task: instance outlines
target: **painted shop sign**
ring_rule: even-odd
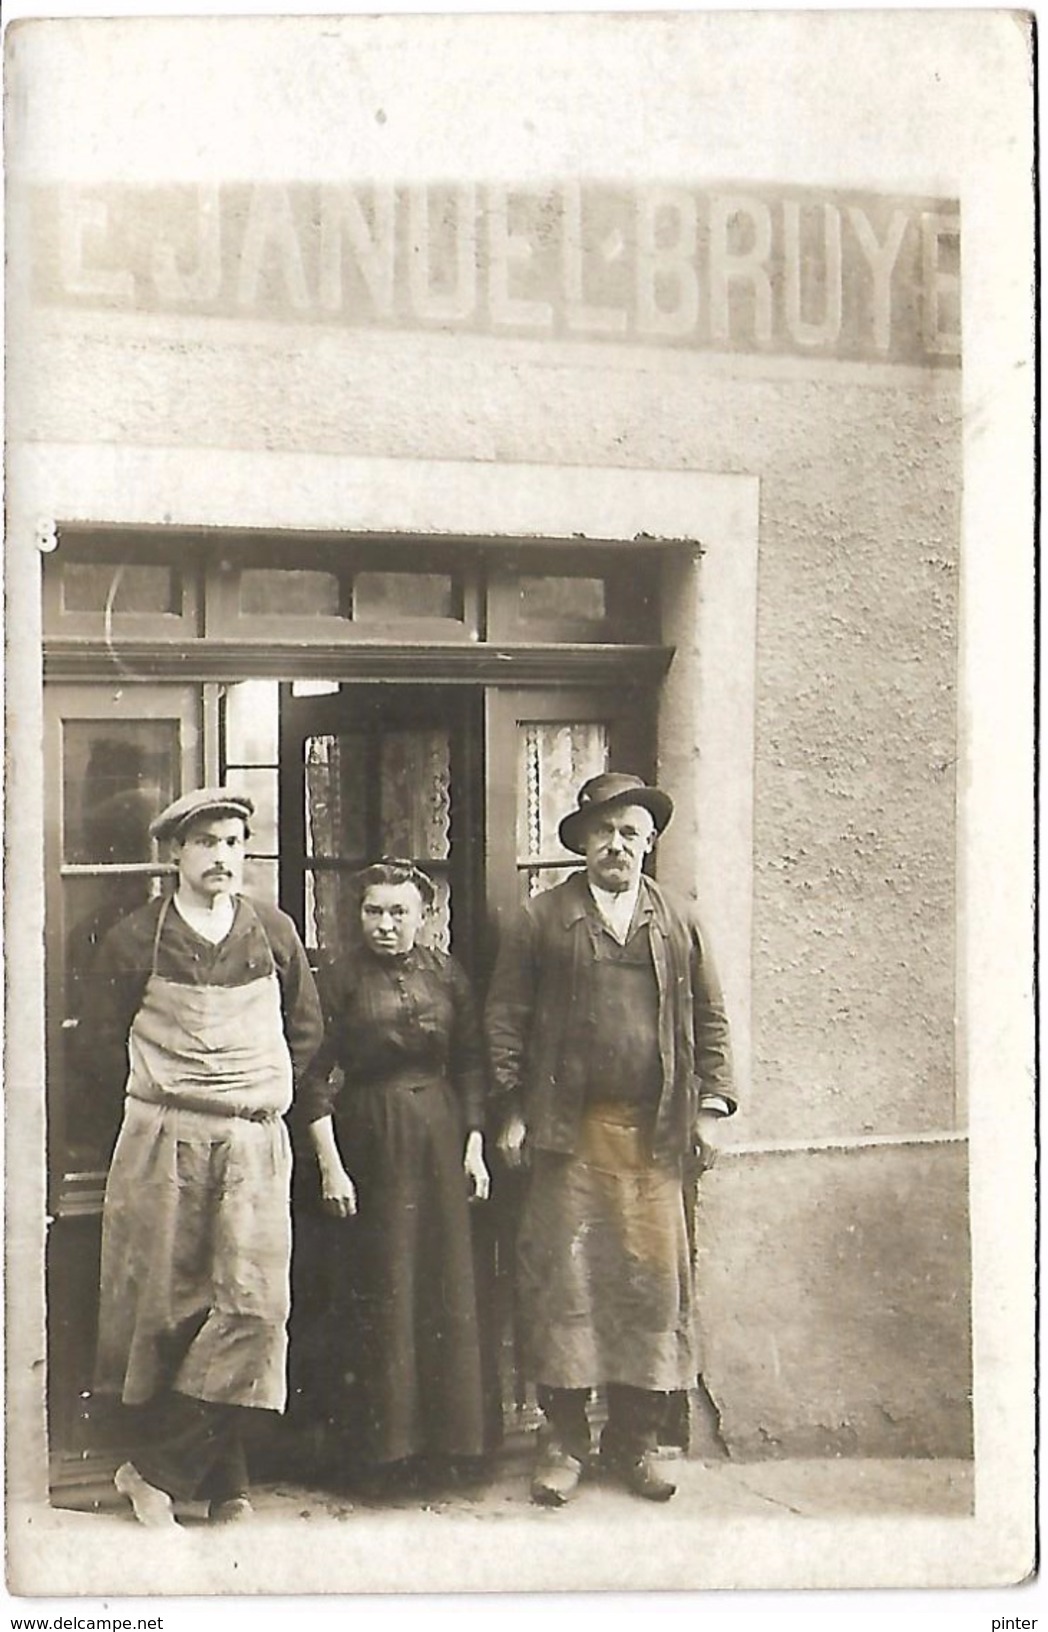
[[[563,182],[541,188],[507,185],[362,186],[242,184],[213,187],[38,188],[33,195],[33,298],[40,302],[150,312],[177,312],[359,328],[419,329],[920,364],[956,364],[960,353],[959,207],[942,200],[764,187],[602,186]]]

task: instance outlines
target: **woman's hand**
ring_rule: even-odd
[[[355,1216],[358,1209],[356,1189],[351,1178],[340,1163],[336,1166],[325,1166],[321,1168],[320,1175],[322,1209],[333,1217],[346,1218]]]
[[[471,1198],[481,1201],[488,1199],[490,1192],[490,1175],[483,1155],[483,1134],[478,1130],[474,1130],[469,1133],[466,1143],[463,1162],[464,1170],[470,1185]]]
[[[520,1169],[526,1162],[525,1142],[527,1129],[524,1120],[518,1113],[514,1112],[508,1118],[497,1141],[497,1148],[508,1166],[513,1169]]]
[[[352,1180],[345,1170],[335,1137],[332,1115],[328,1114],[310,1123],[309,1134],[317,1159],[320,1181],[322,1210],[331,1216],[345,1218],[355,1216],[358,1207],[356,1191]]]

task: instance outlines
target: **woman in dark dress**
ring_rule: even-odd
[[[486,1081],[483,1045],[466,976],[449,955],[415,944],[434,892],[431,880],[411,863],[382,861],[358,874],[361,941],[320,979],[328,1033],[298,1098],[318,1164],[323,1211],[341,1221],[331,1266],[331,1351],[325,1358],[330,1414],[353,1432],[360,1460],[373,1468],[402,1469],[414,1458],[459,1460],[479,1457],[484,1449],[481,1369],[469,1211],[469,1198],[486,1199],[489,1187],[481,1127]],[[336,1064],[345,1078],[337,1093],[328,1080]]]

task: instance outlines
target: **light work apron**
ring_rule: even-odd
[[[243,986],[182,985],[157,975],[157,953],[169,900],[158,917],[150,977],[129,1034],[129,1071],[124,1119],[109,1172],[103,1214],[97,1389],[120,1394],[127,1405],[142,1404],[166,1388],[215,1403],[283,1410],[286,1400],[286,1330],[289,1307],[291,1145],[282,1116],[292,1101],[292,1066],[284,1032],[279,981],[267,937],[260,977]]]

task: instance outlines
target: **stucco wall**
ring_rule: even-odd
[[[719,1411],[723,1438],[736,1457],[851,1455],[964,1457],[972,1454],[969,1244],[965,1145],[957,1143],[723,1157],[702,1187],[699,1285],[707,1386]]]

